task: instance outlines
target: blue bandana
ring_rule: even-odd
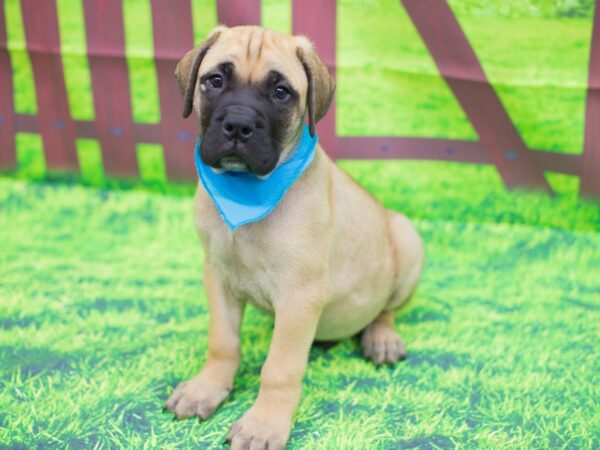
[[[196,140],[195,153],[195,162],[198,176],[225,223],[232,231],[244,224],[261,220],[272,211],[295,182],[305,171],[313,160],[315,147],[318,140],[316,135],[311,137],[305,124],[300,142],[289,159],[279,166],[264,180],[249,172],[237,172],[229,171],[221,173],[216,173],[201,160],[200,153],[200,139]]]

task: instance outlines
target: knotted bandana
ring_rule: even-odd
[[[217,173],[202,161],[200,155],[201,139],[196,140],[195,153],[195,162],[198,176],[223,220],[232,231],[245,224],[261,220],[271,213],[286,193],[309,166],[314,157],[314,151],[318,139],[318,135],[311,136],[307,125],[305,125],[302,134],[301,140],[289,159],[280,165],[266,178],[262,179],[251,173],[227,171],[222,173]]]

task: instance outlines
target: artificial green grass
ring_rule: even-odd
[[[192,225],[192,198],[17,181],[0,179],[0,447],[13,448],[223,448],[222,440],[230,424],[250,406],[258,390],[260,368],[268,349],[273,319],[250,307],[243,324],[243,362],[231,396],[209,421],[200,424],[193,420],[175,422],[160,410],[172,387],[200,369],[206,345],[206,301],[201,279],[202,251]],[[313,347],[289,448],[304,449],[500,448],[597,448],[600,443],[600,397],[598,348],[600,331],[600,234],[529,226],[418,219],[417,226],[426,243],[427,261],[418,293],[396,319],[409,351],[408,359],[395,367],[376,368],[361,357],[357,340],[346,340],[331,348]]]

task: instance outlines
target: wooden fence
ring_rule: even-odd
[[[31,62],[37,96],[38,111],[36,115],[18,114],[14,111],[12,71],[7,42],[4,0],[0,0],[0,168],[16,167],[15,132],[41,133],[47,165],[50,169],[78,170],[75,138],[92,138],[100,141],[105,173],[116,176],[136,177],[138,173],[135,147],[137,143],[159,143],[163,145],[167,176],[172,180],[193,179],[195,175],[190,153],[196,131],[194,121],[181,119],[182,101],[173,78],[174,66],[184,52],[194,46],[190,0],[151,0],[155,63],[159,93],[161,120],[159,124],[133,123],[129,81],[125,50],[122,0],[83,0],[88,59],[91,76],[95,116],[94,121],[74,120],[70,114],[62,65],[56,0],[21,0],[27,48]],[[422,159],[494,164],[508,188],[532,188],[553,193],[544,176],[544,170],[579,176],[582,196],[600,198],[600,0],[596,1],[593,26],[586,106],[584,149],[582,155],[564,154],[528,148],[504,108],[446,0],[401,0],[448,86],[458,101],[479,137],[477,141],[406,137],[338,137],[335,128],[336,113],[335,102],[318,127],[321,142],[333,158],[361,159]],[[292,32],[309,36],[334,76],[336,71],[336,0],[292,0]],[[217,0],[218,21],[229,26],[260,23],[260,0]]]

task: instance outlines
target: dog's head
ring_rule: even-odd
[[[260,176],[268,175],[292,150],[299,140],[304,122],[307,115],[311,134],[314,134],[314,125],[326,112],[333,97],[335,86],[326,66],[315,52],[311,43],[304,36],[288,36],[255,26],[243,26],[234,28],[216,27],[201,45],[189,51],[176,66],[175,75],[184,96],[184,117],[188,117],[194,109],[199,120],[202,141],[201,158],[208,165],[218,170],[250,171]]]

